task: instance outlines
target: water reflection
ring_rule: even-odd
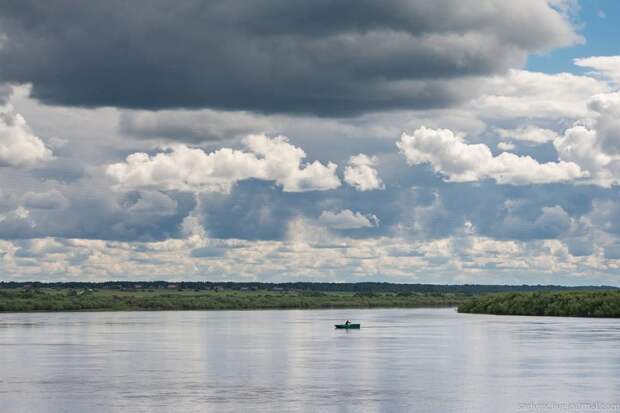
[[[562,402],[579,401],[615,402],[620,389],[620,359],[616,344],[620,338],[620,324],[618,320],[461,315],[450,309],[421,309],[413,310],[364,310],[173,312],[26,314],[0,314],[0,412],[64,411],[68,412],[215,411],[376,411],[473,412],[518,411],[518,403],[542,401]],[[332,325],[348,318],[363,323],[359,331],[334,330]]]

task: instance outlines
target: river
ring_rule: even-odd
[[[270,412],[490,412],[620,411],[620,320],[497,316],[458,314],[454,309],[374,309],[370,310],[295,310],[261,311],[37,313],[0,314],[0,412]],[[333,324],[348,319],[363,324],[359,331],[334,330]]]

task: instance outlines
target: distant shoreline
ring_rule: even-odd
[[[257,283],[208,283],[190,282],[178,283],[156,282],[111,282],[107,283],[34,283],[30,284],[0,283],[0,313],[39,312],[180,311],[330,309],[448,308],[457,307],[459,312],[504,315],[517,315],[599,317],[620,317],[620,290],[613,287],[498,286],[367,283],[346,284],[326,283],[291,283],[279,284]]]
[[[620,287],[597,285],[566,286],[560,285],[524,285],[502,284],[434,284],[379,282],[375,281],[367,282],[315,282],[307,281],[285,282],[212,281],[112,281],[92,282],[72,281],[68,282],[38,281],[0,281],[0,290],[22,289],[74,289],[123,290],[127,291],[151,289],[184,290],[225,290],[246,291],[250,290],[277,291],[333,292],[374,293],[452,293],[473,294],[506,292],[561,291],[591,291],[620,289]]]
[[[248,291],[222,290],[217,291],[185,290],[119,290],[20,288],[0,290],[0,313],[81,312],[136,311],[202,311],[225,310],[279,310],[324,309],[423,308],[447,308],[456,307],[469,297],[463,294],[415,293],[356,293],[346,292],[268,291],[264,290]]]
[[[361,307],[286,307],[270,308],[266,307],[260,308],[241,308],[203,309],[107,309],[62,310],[43,310],[21,311],[0,311],[0,315],[5,314],[47,314],[76,313],[111,313],[144,312],[212,312],[238,311],[242,312],[249,311],[283,311],[330,310],[378,310],[401,309],[454,309],[456,313],[459,305],[422,305],[420,306],[383,306]]]
[[[620,291],[616,290],[606,291],[573,291],[551,292],[525,292],[486,294],[470,298],[458,306],[458,312],[463,313],[526,316],[586,317],[595,318],[620,318]]]

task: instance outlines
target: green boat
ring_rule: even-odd
[[[361,324],[335,324],[335,328],[338,329],[360,329]]]

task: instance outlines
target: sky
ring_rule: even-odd
[[[421,283],[620,285],[620,46],[620,4],[613,0],[487,0],[412,0],[218,1],[112,0],[96,4],[66,0],[50,3],[26,0],[0,3],[0,281],[206,280],[213,281],[377,281]]]

